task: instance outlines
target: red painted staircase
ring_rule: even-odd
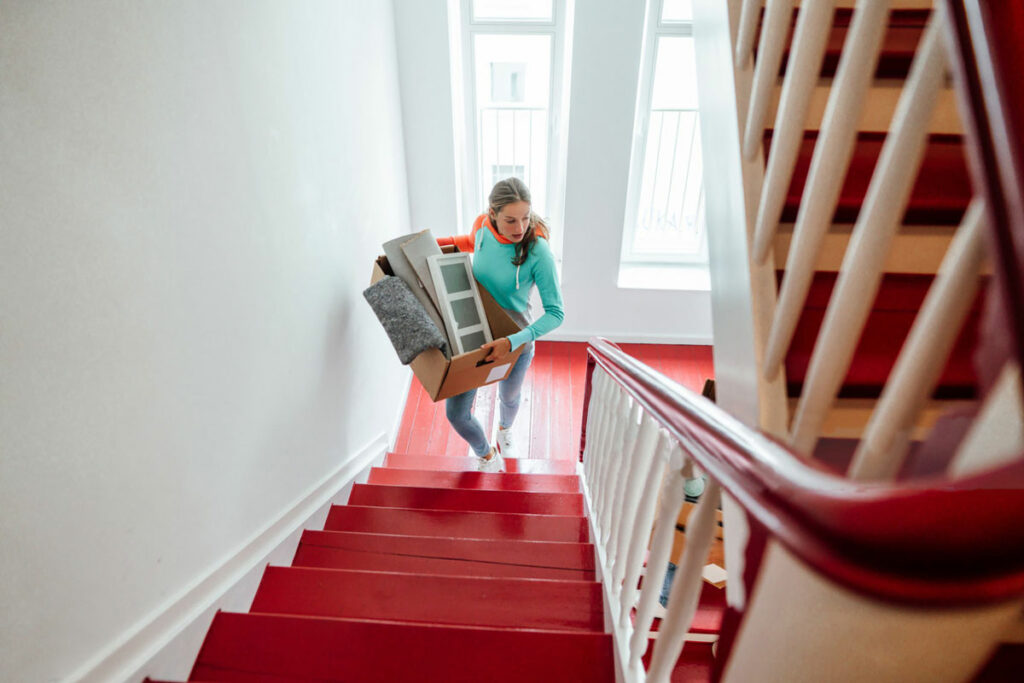
[[[525,680],[614,681],[612,636],[605,633],[602,586],[595,581],[594,548],[589,542],[578,478],[573,461],[510,460],[509,473],[488,474],[472,471],[474,459],[391,454],[384,467],[372,469],[367,483],[354,485],[348,505],[332,507],[323,531],[305,530],[291,567],[267,566],[249,613],[217,613],[191,672],[190,681],[521,681]]]

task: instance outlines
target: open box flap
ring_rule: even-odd
[[[416,377],[433,401],[439,401],[506,378],[523,350],[522,346],[498,362],[485,363],[486,352],[478,349],[453,357],[449,362],[438,349],[429,349],[419,354],[410,364]],[[495,300],[485,287],[477,282],[478,288],[486,316],[494,338],[508,337],[522,329]],[[371,278],[371,284],[393,273],[386,256],[379,256],[375,261]],[[447,253],[454,251],[454,247],[447,246],[442,249]]]

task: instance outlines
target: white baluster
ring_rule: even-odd
[[[773,90],[777,82],[783,54],[792,19],[794,0],[767,0],[761,34],[758,46],[758,52],[744,137],[743,156],[748,160],[753,159],[763,140],[764,129]]]
[[[626,427],[622,432],[622,437],[618,447],[618,453],[614,460],[608,490],[609,494],[606,506],[608,513],[607,522],[602,528],[601,541],[607,545],[609,563],[613,557],[610,553],[612,547],[611,534],[616,526],[616,521],[622,513],[622,490],[630,468],[631,462],[630,454],[636,442],[640,426],[640,420],[643,413],[642,408],[638,402],[633,402]]]
[[[698,604],[702,585],[702,571],[707,558],[714,530],[717,525],[716,514],[719,497],[719,487],[716,481],[709,480],[707,487],[687,522],[686,541],[677,567],[669,597],[667,612],[661,624],[649,667],[647,680],[653,683],[667,682],[681,651]]]
[[[754,257],[758,263],[764,263],[773,242],[781,216],[798,154],[802,144],[805,124],[810,101],[818,81],[827,39],[831,30],[835,0],[816,0],[801,5],[776,117],[755,226]]]
[[[977,292],[984,253],[981,227],[983,222],[984,206],[982,200],[976,199],[971,205],[945,256],[899,355],[856,451],[848,475],[856,479],[888,479],[894,477],[902,464],[914,424],[940,377]]]
[[[894,118],[894,125],[886,139],[848,248],[811,359],[804,390],[794,420],[792,443],[797,450],[808,454],[812,451],[839,387],[848,370],[857,343],[881,281],[882,267],[906,206],[926,146],[928,126],[945,74],[946,65],[942,41],[942,6],[933,13],[922,38]]]
[[[600,382],[596,366],[590,379],[590,391],[586,408],[587,412],[586,420],[583,425],[584,432],[586,436],[582,452],[582,465],[584,480],[589,483],[591,475],[591,467],[593,459],[593,441],[596,435],[597,425],[599,421],[598,412],[600,388]]]
[[[760,0],[744,0],[740,17],[735,56],[736,68],[743,68],[752,57],[754,40],[762,6]]]
[[[603,370],[598,366],[594,370],[592,377],[592,389],[590,403],[588,410],[588,423],[583,465],[585,477],[591,497],[593,497],[593,489],[595,481],[596,464],[598,460],[601,435],[605,425],[606,400],[606,387]]]
[[[642,485],[640,500],[629,537],[629,545],[623,565],[621,598],[619,619],[623,626],[628,625],[630,613],[637,598],[637,587],[651,533],[658,501],[656,493],[664,476],[670,450],[674,441],[662,431],[654,456],[648,464],[646,475]]]
[[[606,542],[611,515],[611,493],[615,479],[615,473],[621,461],[622,445],[625,434],[629,427],[629,418],[633,410],[633,400],[625,391],[617,387],[619,399],[616,403],[612,418],[613,422],[611,436],[608,440],[608,450],[604,459],[604,466],[600,475],[598,490],[598,503],[597,508],[599,524],[598,528],[599,534],[598,541],[602,544]]]
[[[671,468],[665,477],[661,491],[659,508],[647,563],[647,567],[638,604],[634,630],[630,644],[630,667],[636,666],[648,648],[648,638],[655,610],[664,581],[679,513],[685,500],[684,486],[685,482],[679,468]],[[673,444],[674,453],[678,454],[680,450],[678,444]],[[671,459],[678,462],[678,456]]]
[[[600,522],[601,501],[605,499],[604,480],[612,450],[612,442],[618,423],[618,409],[623,401],[628,400],[625,392],[609,378],[608,385],[607,411],[604,417],[604,429],[601,434],[601,439],[598,443],[599,454],[594,480],[594,495],[595,521]]]
[[[587,436],[583,461],[585,479],[592,496],[598,449],[601,442],[602,434],[606,421],[608,384],[605,372],[599,366],[595,366],[592,376],[592,383],[590,401],[588,411]]]
[[[798,213],[786,266],[786,270],[766,347],[763,372],[765,378],[773,380],[778,374],[806,299],[822,242],[832,222],[839,195],[853,151],[857,133],[857,126],[877,65],[880,47],[887,25],[890,4],[888,0],[866,0],[857,4],[826,108],[820,133],[816,143]]]
[[[619,586],[624,576],[629,539],[628,532],[632,527],[635,520],[643,486],[658,446],[659,426],[656,420],[646,413],[641,416],[641,426],[629,459],[627,470],[622,477],[623,484],[619,493],[621,501],[620,512],[613,521],[612,532],[608,546],[609,557],[613,558],[612,569],[612,585]]]

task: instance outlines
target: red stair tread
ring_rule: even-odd
[[[714,657],[712,643],[687,641],[684,646],[676,665],[670,676],[671,683],[706,683],[711,681],[714,664]],[[648,648],[642,659],[645,669],[649,666],[656,640],[650,638]]]
[[[293,565],[344,568],[361,568],[349,564],[362,558],[376,562],[375,568],[394,567],[396,572],[409,561],[411,566],[443,567],[449,564],[463,572],[444,571],[436,573],[452,574],[516,576],[525,571],[534,577],[538,572],[550,578],[575,578],[569,572],[589,572],[591,579],[595,568],[593,545],[586,543],[576,543],[512,540],[446,538],[349,532],[304,530]]]
[[[704,581],[698,606],[688,632],[710,635],[720,634],[723,618],[726,610],[725,588],[720,589]],[[660,619],[654,619],[651,630],[657,632],[660,628]]]
[[[587,542],[590,537],[586,519],[575,516],[564,516],[381,507],[350,505],[331,507],[324,530],[369,532],[438,537],[475,538],[567,542]]]
[[[919,40],[923,33],[930,12],[926,10],[892,10],[885,34],[883,38],[875,77],[881,79],[902,79],[907,77]],[[852,10],[842,8],[835,11],[834,20],[827,41],[820,76],[829,79],[835,75],[852,19]],[[784,75],[792,43],[793,31],[791,30],[788,36],[779,75]],[[794,27],[797,19],[798,10],[794,10]],[[760,30],[757,31],[757,42],[760,38]]]
[[[472,576],[485,572],[489,576],[569,580],[595,580],[595,570],[535,566],[520,564],[507,564],[487,563],[476,560],[465,560],[440,558],[377,554],[354,550],[305,545],[300,546],[293,561],[293,566],[401,572],[406,573],[423,573],[439,575]]]
[[[887,379],[933,279],[927,275],[887,274],[884,278],[844,382],[843,397],[877,397]],[[801,314],[785,361],[787,381],[791,395],[798,395],[805,380],[813,350],[837,276],[833,273],[816,273]],[[943,398],[972,398],[977,382],[973,358],[983,307],[983,290],[975,300],[940,378],[936,396]]]
[[[580,489],[578,475],[498,473],[487,473],[474,471],[458,472],[382,468],[371,468],[368,483],[373,484],[483,490],[520,491],[558,493],[578,493]]]
[[[251,608],[252,612],[274,613],[441,624],[593,631],[603,631],[602,585],[596,582],[535,579],[424,575],[369,571],[270,566],[266,569]]]
[[[349,498],[350,504],[371,506],[473,511],[550,515],[583,515],[582,494],[557,493],[540,493],[508,491],[474,490],[404,486],[394,486],[370,484],[355,484]]]
[[[454,471],[476,471],[477,457],[449,457],[390,453],[385,460],[385,466],[389,468],[421,470]],[[576,462],[569,460],[548,460],[536,458],[510,458],[505,460],[507,473],[543,474],[576,474]]]
[[[907,224],[958,225],[973,195],[964,154],[964,141],[960,135],[929,135],[919,174],[911,192],[903,222]],[[860,132],[858,136],[833,220],[837,223],[854,223],[862,205],[885,139],[885,133]],[[796,219],[817,137],[816,131],[806,131],[802,142],[787,195],[781,221],[793,223]],[[764,149],[767,157],[770,153],[772,130],[767,130],[764,139]]]
[[[343,680],[349,683],[408,681],[450,683],[468,682],[519,683],[525,680],[610,682],[615,679],[611,637],[605,634],[435,626],[274,615],[223,613],[216,614],[192,673],[191,680],[239,681],[300,680]]]

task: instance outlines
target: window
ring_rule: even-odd
[[[487,196],[496,181],[512,176],[521,178],[531,190],[534,212],[560,223],[565,134],[561,127],[566,55],[565,22],[565,0],[460,0],[458,17],[453,17],[451,30],[458,35],[458,49],[453,51],[455,86],[462,91],[454,95],[456,111],[463,115],[462,125],[455,125],[461,139],[461,208],[463,219],[470,220],[486,207]]]
[[[472,5],[472,16],[474,21],[491,20],[508,21],[512,20],[535,21],[552,21],[553,0],[473,0]]]
[[[702,169],[694,48],[692,34],[692,8],[690,0],[651,0],[649,7],[642,59],[627,204],[626,224],[623,232],[622,261],[624,265],[687,263],[706,263],[706,232],[704,227]]]
[[[493,165],[490,178],[491,187],[500,180],[513,176],[522,178],[525,177],[525,166],[518,164],[516,165]]]

